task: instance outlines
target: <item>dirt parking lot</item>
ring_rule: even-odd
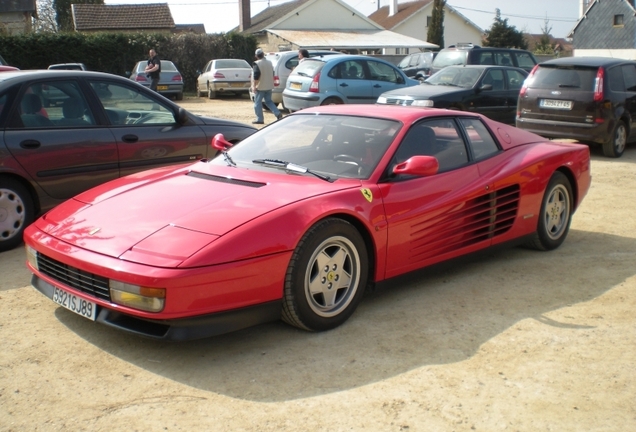
[[[0,430],[5,431],[574,431],[636,431],[636,245],[636,145],[630,145],[622,158],[610,160],[593,149],[592,188],[574,218],[568,239],[561,248],[548,253],[518,248],[486,253],[455,266],[424,271],[384,283],[366,298],[348,323],[327,333],[311,334],[277,322],[210,339],[179,344],[158,342],[134,337],[88,321],[56,305],[30,286],[22,249],[0,253]],[[193,112],[250,122],[254,118],[248,98],[210,100],[186,97],[182,105]],[[267,112],[266,123],[275,118]]]

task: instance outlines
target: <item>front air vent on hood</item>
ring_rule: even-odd
[[[191,176],[205,180],[215,181],[217,182],[231,184],[249,187],[258,188],[265,186],[265,183],[256,182],[240,180],[231,178],[212,175],[195,172],[190,172],[186,175]]]

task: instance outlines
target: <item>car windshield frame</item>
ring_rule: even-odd
[[[344,178],[366,180],[376,170],[381,159],[386,153],[403,127],[403,123],[399,120],[355,115],[331,114],[307,114],[299,113],[287,117],[248,137],[228,150],[228,154],[237,167],[265,171],[282,171],[254,161],[281,161],[303,167],[333,179]],[[208,162],[217,165],[227,165],[227,159],[221,155]]]

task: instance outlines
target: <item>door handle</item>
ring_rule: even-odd
[[[377,88],[381,88],[382,86],[378,84],[376,84],[372,87]]]
[[[122,138],[123,141],[129,143],[134,143],[138,141],[138,136],[131,134],[126,134],[128,135],[124,135]]]
[[[34,140],[25,140],[21,142],[20,143],[20,147],[26,149],[35,149],[40,147],[41,145],[40,141]]]
[[[340,86],[342,87],[346,87],[349,85],[346,83],[341,83]]]

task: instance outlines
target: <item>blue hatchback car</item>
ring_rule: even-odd
[[[397,67],[386,61],[362,55],[331,55],[326,56],[310,58],[299,64],[289,76],[283,95],[283,101],[285,108],[291,112],[310,107],[322,105],[355,103],[360,104],[373,104],[382,93],[395,89],[418,85],[419,81],[409,78]]]

